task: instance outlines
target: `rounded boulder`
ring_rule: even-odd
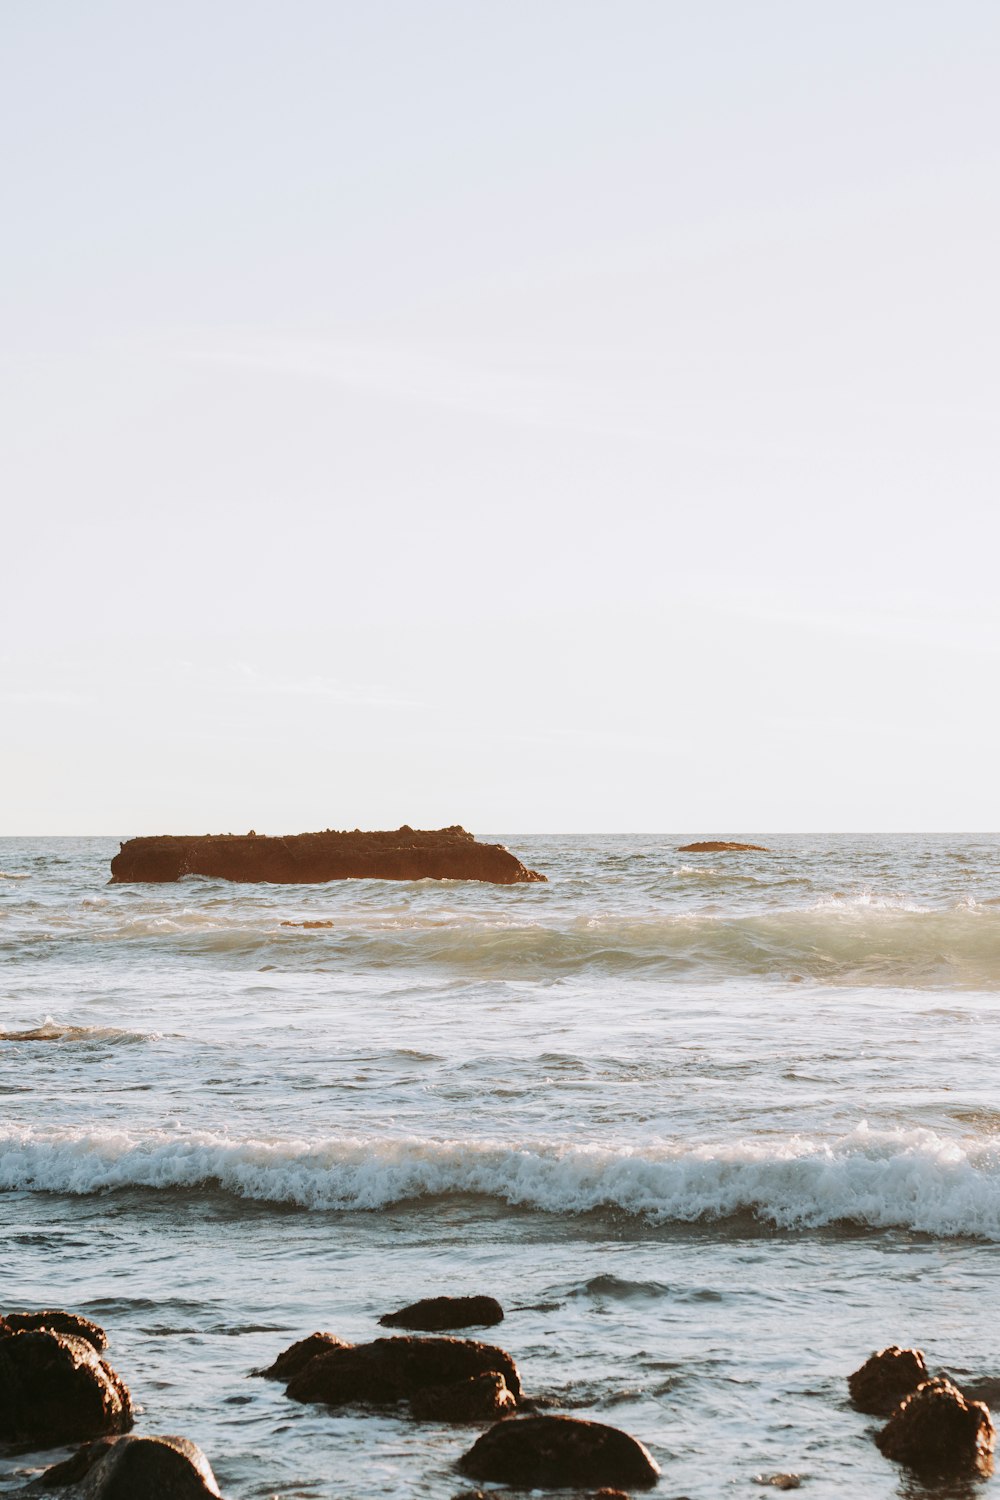
[[[37,1443],[51,1446],[126,1431],[133,1425],[131,1398],[125,1383],[87,1340],[47,1329],[29,1330],[0,1330],[0,1440]]]
[[[43,1488],[65,1490],[76,1500],[137,1500],[141,1497],[154,1497],[158,1500],[218,1500],[220,1492],[210,1465],[198,1446],[186,1438],[174,1436],[122,1436],[103,1438],[84,1446],[68,1460],[48,1470],[41,1478]]]
[[[644,1445],[622,1430],[599,1423],[557,1415],[538,1415],[503,1420],[483,1434],[460,1461],[460,1468],[471,1477],[533,1487],[563,1487],[581,1485],[600,1485],[618,1487],[648,1487],[656,1484],[660,1470]]]
[[[935,1475],[972,1474],[986,1476],[993,1471],[994,1427],[989,1410],[984,1403],[968,1399],[947,1378],[938,1378],[924,1383],[902,1401],[875,1440],[885,1456],[919,1473]]]
[[[878,1415],[888,1415],[907,1396],[930,1378],[922,1351],[893,1345],[877,1351],[847,1378],[851,1401],[860,1411]]]

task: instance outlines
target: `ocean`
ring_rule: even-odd
[[[754,837],[769,853],[680,854],[681,836],[503,837],[549,884],[340,882],[312,887],[238,886],[198,878],[163,887],[107,884],[117,839],[0,839],[0,1311],[59,1306],[95,1318],[110,1334],[109,1357],[140,1405],[137,1431],[182,1433],[203,1447],[227,1498],[451,1500],[470,1485],[453,1467],[480,1429],[297,1405],[250,1372],[314,1329],[357,1341],[379,1336],[378,1315],[424,1295],[488,1292],[502,1300],[507,1319],[486,1335],[516,1358],[526,1390],[570,1413],[618,1425],[644,1441],[662,1467],[663,1497],[765,1494],[773,1476],[796,1475],[810,1497],[976,1494],[982,1484],[922,1490],[879,1454],[870,1437],[879,1424],[847,1405],[845,1378],[876,1346],[913,1343],[973,1394],[1000,1397],[1000,1355],[992,1319],[1000,1296],[1000,835]],[[0,1490],[11,1491],[66,1452],[0,1454]]]

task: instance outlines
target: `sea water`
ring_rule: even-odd
[[[424,1295],[487,1292],[502,1300],[507,1319],[487,1335],[515,1356],[527,1391],[559,1410],[621,1426],[645,1442],[662,1467],[663,1496],[761,1495],[763,1481],[793,1474],[814,1497],[923,1494],[873,1446],[874,1421],[849,1408],[844,1377],[878,1345],[914,1344],[975,1395],[1000,1396],[1000,838],[994,835],[757,838],[770,852],[681,854],[678,837],[508,837],[503,841],[550,882],[505,888],[472,883],[348,881],[308,887],[244,886],[197,878],[165,886],[107,884],[117,839],[0,840],[0,1310],[55,1306],[87,1314],[109,1331],[111,1360],[140,1406],[137,1430],[186,1434],[205,1450],[227,1497],[448,1500],[468,1486],[454,1466],[480,1429],[295,1404],[251,1371],[317,1328],[357,1342],[379,1335],[378,1315]],[[14,1489],[66,1451],[0,1455],[0,1489]]]

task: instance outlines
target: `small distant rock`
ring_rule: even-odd
[[[504,1320],[504,1313],[500,1303],[489,1295],[455,1297],[443,1296],[422,1299],[395,1312],[386,1314],[379,1318],[380,1325],[432,1332],[476,1326],[493,1326]]]
[[[660,1470],[644,1446],[625,1432],[599,1423],[557,1415],[519,1417],[501,1421],[485,1432],[459,1462],[462,1470],[474,1478],[532,1487],[566,1487],[578,1485],[637,1486],[648,1487],[656,1484]]]
[[[0,1316],[0,1333],[4,1329],[22,1331],[44,1329],[85,1339],[100,1354],[107,1348],[107,1338],[103,1328],[83,1316],[60,1310],[44,1310],[32,1312],[13,1312]]]
[[[678,846],[677,852],[688,853],[710,853],[732,851],[745,851],[770,852],[767,847],[746,843],[726,841],[699,841],[682,846]]]
[[[54,1446],[129,1430],[133,1422],[131,1399],[125,1384],[88,1340],[44,1328],[22,1330],[0,1327],[0,1440]]]
[[[877,1415],[889,1415],[902,1399],[930,1378],[922,1351],[893,1345],[877,1351],[847,1378],[852,1403],[861,1411]]]
[[[160,1500],[217,1500],[220,1492],[210,1465],[198,1446],[181,1436],[121,1436],[101,1438],[82,1447],[69,1459],[48,1469],[37,1482],[41,1489],[69,1489],[74,1500],[138,1500],[142,1497],[155,1497]]]
[[[797,1473],[774,1473],[772,1474],[761,1474],[754,1476],[753,1483],[761,1486],[774,1488],[779,1490],[786,1491],[801,1487],[802,1479]]]
[[[335,1348],[348,1348],[352,1346],[345,1341],[327,1332],[316,1332],[294,1343],[281,1353],[269,1367],[252,1372],[264,1378],[289,1381],[316,1356]]]
[[[463,1381],[428,1387],[414,1393],[411,1399],[412,1415],[419,1420],[451,1422],[455,1423],[493,1421],[517,1410],[517,1400],[507,1386],[503,1375],[497,1372],[487,1372]]]
[[[902,1401],[875,1440],[885,1456],[919,1473],[936,1475],[973,1474],[988,1476],[993,1471],[994,1427],[989,1410],[983,1403],[966,1399],[958,1388],[945,1378],[937,1378],[924,1383]]]

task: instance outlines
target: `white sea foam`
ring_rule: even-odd
[[[807,1229],[842,1223],[1000,1241],[1000,1154],[994,1141],[946,1138],[926,1130],[873,1131],[864,1126],[833,1141],[797,1136],[688,1147],[666,1143],[639,1151],[547,1142],[461,1141],[357,1136],[310,1141],[287,1139],[238,1139],[214,1133],[13,1130],[0,1137],[0,1190],[85,1194],[125,1188],[219,1190],[262,1202],[291,1203],[311,1209],[376,1210],[421,1197],[474,1194],[559,1215],[614,1210],[657,1224],[722,1219],[749,1213],[783,1228]]]

